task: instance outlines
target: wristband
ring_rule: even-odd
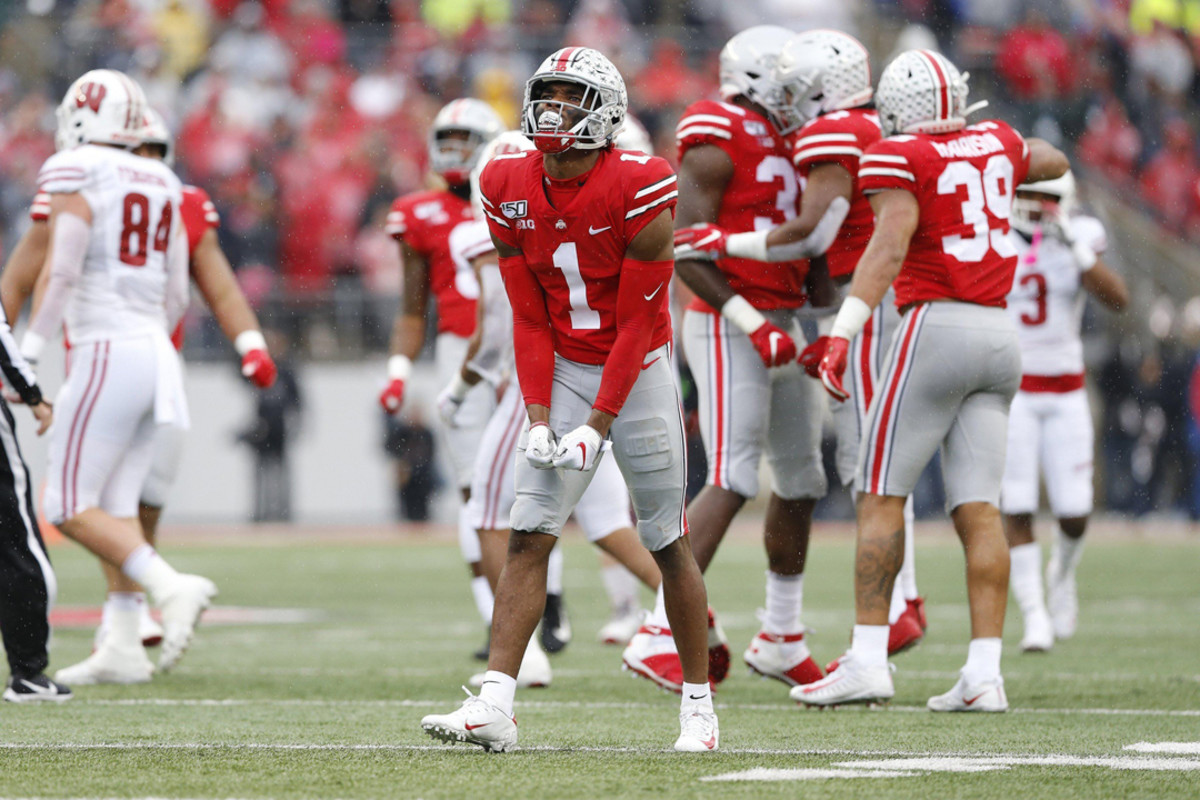
[[[392,355],[387,362],[387,375],[390,380],[397,380],[406,381],[410,378],[412,369],[412,362],[407,356],[401,355]]]
[[[20,354],[28,361],[32,363],[37,362],[47,342],[46,338],[36,332],[27,330],[22,340],[20,347]]]
[[[769,230],[757,231],[729,234],[726,241],[726,256],[747,259],[758,261],[768,261],[768,255],[767,238]]]
[[[760,328],[767,322],[766,318],[741,295],[735,293],[721,308],[721,314],[732,322],[739,328],[748,335],[752,334]]]
[[[870,318],[873,312],[870,306],[860,298],[850,294],[845,299],[835,319],[829,335],[852,341],[862,329]]]
[[[238,334],[234,341],[234,346],[239,355],[244,357],[249,352],[255,350],[260,350],[267,351],[267,345],[263,334],[258,329],[248,329]]]

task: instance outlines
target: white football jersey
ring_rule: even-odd
[[[482,312],[479,331],[480,347],[469,365],[489,382],[497,385],[514,372],[514,359],[512,345],[512,311],[497,263],[485,263],[480,270],[478,302]],[[449,248],[456,267],[456,282],[468,276],[475,282],[475,273],[471,261],[495,250],[486,221],[479,219],[458,224],[450,234]]]
[[[40,193],[82,193],[92,212],[91,235],[82,273],[65,310],[64,323],[70,342],[83,342],[140,335],[150,331],[168,332],[166,301],[169,251],[179,246],[181,182],[166,164],[108,146],[86,145],[57,153],[45,162],[37,180]]]
[[[1037,235],[1029,242],[1014,229],[1009,235],[1020,254],[1012,288],[1007,298],[1008,309],[1018,329],[1024,374],[1050,377],[1080,374],[1084,371],[1082,343],[1080,333],[1085,297],[1080,280],[1080,271],[1069,246],[1056,237]],[[1087,243],[1100,255],[1107,246],[1106,232],[1101,222],[1094,217],[1078,215],[1070,218],[1069,225],[1074,239]]]

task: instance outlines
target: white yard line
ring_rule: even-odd
[[[1182,755],[1200,755],[1200,742],[1140,742],[1125,746],[1123,750],[1142,753],[1156,753]]]

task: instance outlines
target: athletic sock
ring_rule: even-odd
[[[970,640],[967,661],[963,671],[963,677],[968,685],[977,685],[981,683],[993,681],[1000,677],[1001,648],[1001,638],[978,638]]]
[[[1056,556],[1060,579],[1073,574],[1081,558],[1084,541],[1083,537],[1075,538],[1069,537],[1059,529],[1056,533]]]
[[[170,566],[156,551],[150,544],[143,544],[127,557],[121,568],[124,574],[145,588],[156,598],[162,597],[179,577],[179,573]]]
[[[1010,548],[1010,586],[1023,616],[1027,620],[1032,616],[1047,613],[1046,609],[1041,566],[1041,549],[1039,544],[1034,542]]]
[[[905,600],[914,600],[918,598],[915,564],[915,547],[914,538],[915,516],[913,496],[907,498],[903,509],[905,530],[904,539],[904,560],[897,578]]]
[[[546,590],[548,594],[562,595],[563,591],[563,557],[562,548],[556,545],[551,551],[549,557],[547,567],[547,577]]]
[[[477,576],[472,578],[470,585],[471,590],[478,612],[485,623],[491,625],[494,602],[494,596],[486,576]]]
[[[627,568],[619,564],[604,566],[601,571],[602,581],[610,603],[613,614],[622,614],[638,607],[637,579]]]
[[[507,716],[512,717],[516,686],[516,678],[495,670],[487,670],[480,688],[479,697],[501,710]]]
[[[134,648],[141,649],[141,640],[139,631],[140,605],[135,593],[111,593],[107,602],[109,621],[109,627],[105,642],[114,647],[123,650]]]
[[[697,684],[684,682],[681,688],[681,713],[687,713],[698,711],[713,713],[713,707],[710,687],[708,683]]]
[[[653,611],[647,621],[647,624],[666,629],[670,629],[670,624],[665,609],[665,604],[663,588],[661,584],[657,592],[655,606]]]
[[[908,603],[903,590],[902,583],[898,578],[894,584],[889,610],[889,614],[888,618],[889,626],[894,625],[907,608]]]
[[[795,575],[781,575],[769,570],[766,573],[766,589],[765,612],[763,618],[763,630],[768,633],[781,635],[794,634],[802,631],[801,618],[803,595],[803,574]]]
[[[886,666],[887,660],[887,647],[889,635],[889,625],[866,625],[856,624],[853,629],[850,652],[854,655],[855,659],[866,666]]]

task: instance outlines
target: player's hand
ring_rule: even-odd
[[[467,392],[471,387],[463,381],[460,375],[456,374],[454,380],[440,391],[436,403],[439,415],[445,424],[452,428],[456,427],[455,419],[466,397]]]
[[[830,336],[820,336],[799,354],[798,361],[806,373],[813,378],[820,378],[819,366],[829,344]]]
[[[605,449],[605,441],[598,431],[588,425],[582,425],[566,434],[560,441],[553,460],[554,467],[562,469],[588,471],[593,468]]]
[[[797,351],[795,343],[791,336],[773,323],[766,321],[750,335],[751,341],[763,362],[769,368],[781,366],[795,361],[797,357]]]
[[[49,429],[53,421],[53,413],[51,403],[44,401],[36,405],[31,406],[31,410],[39,424],[36,435],[41,436]]]
[[[379,397],[379,401],[383,409],[389,414],[396,414],[402,406],[405,388],[405,381],[401,379],[391,379],[381,393]]]
[[[0,382],[0,396],[2,396],[5,401],[11,405],[16,404],[24,404],[24,401],[17,392],[16,392],[4,382]]]
[[[701,223],[674,231],[675,259],[695,259],[710,260],[725,257],[728,238],[728,232],[718,226],[707,223]]]
[[[243,376],[258,388],[266,389],[272,386],[276,379],[278,371],[275,363],[267,350],[257,348],[248,351],[242,358],[241,371]]]
[[[555,454],[558,444],[554,433],[546,422],[537,422],[530,426],[527,438],[526,453],[526,460],[533,467],[537,469],[550,469],[554,467]]]
[[[828,340],[824,354],[821,359],[818,369],[820,379],[826,391],[839,402],[844,402],[849,396],[843,385],[843,378],[847,368],[848,356],[850,341],[840,336],[831,336]]]

